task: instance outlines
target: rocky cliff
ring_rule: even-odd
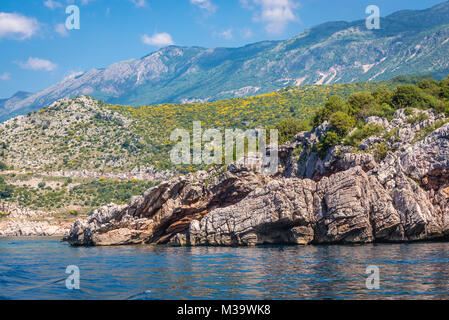
[[[370,117],[364,121],[384,127],[386,135],[368,137],[355,149],[341,145],[333,147],[321,156],[314,148],[329,128],[327,122],[310,132],[299,133],[292,142],[279,148],[280,164],[278,172],[272,176],[261,175],[258,163],[252,155],[227,167],[174,178],[148,190],[143,196],[133,198],[128,205],[102,207],[94,212],[85,220],[77,220],[66,239],[72,245],[169,244],[178,245],[250,245],[273,244],[354,243],[411,241],[445,239],[449,234],[449,125],[444,117],[428,111],[422,122],[408,121],[405,110],[396,111],[393,119]],[[381,144],[388,151],[381,158],[373,148]]]

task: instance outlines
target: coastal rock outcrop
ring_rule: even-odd
[[[260,166],[249,165],[244,161],[229,165],[226,170],[216,169],[171,179],[147,191],[143,196],[133,198],[129,204],[121,206],[112,205],[98,209],[85,220],[79,220],[73,226],[66,240],[73,245],[169,244],[176,245],[209,245],[226,246],[272,244],[351,243],[388,242],[445,239],[449,236],[449,124],[443,124],[423,139],[418,138],[422,131],[442,119],[430,113],[423,123],[411,124],[406,122],[402,111],[398,111],[392,120],[373,117],[366,120],[378,124],[397,135],[392,139],[385,137],[369,138],[361,142],[359,151],[355,152],[352,148],[341,146],[331,148],[324,157],[318,155],[312,148],[327,130],[327,123],[310,132],[299,133],[292,142],[279,148],[280,163],[279,172],[269,176],[259,174]],[[371,148],[381,142],[390,150],[384,159],[379,159]]]
[[[200,219],[215,208],[225,207],[237,203],[243,199],[251,192],[267,183],[272,178],[258,174],[256,168],[249,168],[238,164],[231,164],[226,172],[212,170],[208,172],[199,172],[194,175],[184,176],[172,179],[148,190],[142,196],[131,199],[130,204],[121,206],[113,205],[103,207],[93,212],[87,220],[78,220],[73,226],[67,240],[71,243],[77,245],[102,245],[148,243],[167,243],[171,237],[188,229],[192,221]]]
[[[42,212],[32,210],[11,204],[0,203],[0,212],[3,216],[0,220],[0,237],[23,237],[40,236],[67,236],[73,223],[67,222],[64,223],[60,222],[49,221],[48,215]]]

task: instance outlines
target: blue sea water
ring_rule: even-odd
[[[212,247],[184,248],[140,246],[73,248],[57,239],[0,239],[0,299],[449,299],[449,243],[382,244],[368,245],[302,246],[275,246],[251,248],[222,248]],[[77,265],[80,270],[80,290],[68,290],[65,283],[68,276],[65,272],[68,265]],[[380,271],[380,288],[375,290],[366,289],[366,268],[371,265],[378,266]]]

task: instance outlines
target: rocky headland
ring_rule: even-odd
[[[385,133],[381,136],[371,136],[363,140],[356,149],[342,144],[333,147],[321,155],[315,148],[330,126],[327,122],[311,131],[298,133],[292,142],[279,147],[280,167],[274,175],[261,175],[257,155],[251,155],[224,168],[216,168],[170,179],[148,190],[141,196],[132,198],[128,205],[110,205],[97,209],[86,219],[76,221],[66,239],[73,246],[144,244],[247,246],[270,244],[303,244],[357,243],[444,240],[449,236],[449,125],[443,115],[436,115],[431,110],[423,111],[427,115],[420,121],[410,122],[404,108],[396,111],[392,119],[369,117],[364,122],[382,127]],[[383,156],[379,155],[379,144],[386,150]]]

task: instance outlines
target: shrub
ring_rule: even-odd
[[[374,101],[374,97],[372,96],[370,92],[364,91],[362,92],[355,93],[350,95],[348,99],[348,103],[350,110],[351,114],[355,114],[360,110],[364,108],[368,108]]]
[[[335,130],[337,134],[341,137],[345,136],[355,125],[355,119],[349,115],[340,111],[339,111],[331,115],[330,122],[331,127]]]
[[[340,111],[345,112],[349,111],[348,110],[347,106],[343,98],[339,96],[330,96],[324,107],[319,109],[316,113],[313,119],[313,125],[314,127],[318,127],[320,125],[325,121],[329,120],[331,115],[336,112]]]
[[[0,161],[0,171],[7,170],[8,168],[8,167],[4,162]]]
[[[404,110],[405,115],[408,116],[409,116],[413,115],[414,111],[415,110],[411,107],[406,107]]]
[[[439,92],[440,97],[445,99],[449,99],[449,78],[445,79],[443,79],[440,83],[440,94]]]
[[[317,146],[317,151],[322,158],[325,156],[328,149],[339,144],[341,140],[341,136],[340,138],[337,133],[332,131],[328,131],[325,135],[321,137],[320,141]]]
[[[14,187],[11,185],[6,184],[6,183],[2,177],[0,177],[0,199],[4,199],[11,198],[13,194],[14,190]]]
[[[449,116],[449,101],[447,102],[441,102],[441,104],[436,107],[435,110],[439,113],[446,114],[444,115]]]
[[[381,161],[385,159],[388,154],[388,149],[385,143],[384,144],[383,142],[379,144],[374,151],[374,155],[376,159],[376,160]]]
[[[360,127],[353,133],[349,136],[345,138],[343,142],[345,145],[349,145],[354,147],[358,147],[362,141],[372,136],[378,136],[382,133],[384,129],[382,126],[378,125],[368,124],[370,125],[365,125]]]
[[[436,96],[438,96],[438,95],[440,91],[440,86],[438,82],[434,80],[430,80],[426,79],[421,81],[416,85],[426,93],[429,94]]]
[[[391,121],[392,118],[395,110],[389,105],[385,103],[384,102],[381,106],[376,102],[377,103],[372,103],[369,107],[359,110],[355,116],[357,121],[362,121],[367,118],[371,116],[384,117]]]
[[[308,121],[302,121],[298,119],[293,118],[283,120],[275,126],[278,131],[279,144],[283,144],[292,140],[293,137],[300,132],[307,131],[311,129],[311,127]]]
[[[373,91],[372,96],[373,96],[375,100],[379,105],[386,104],[390,105],[392,102],[393,93],[391,90],[384,88],[378,88]]]
[[[422,90],[414,85],[405,85],[401,86],[398,86],[395,91],[392,98],[392,102],[396,109],[404,108],[409,107],[415,107],[419,108],[423,106],[424,99]]]
[[[429,117],[426,113],[422,112],[419,112],[418,114],[407,119],[407,122],[410,124],[420,123],[425,121],[429,119]]]

